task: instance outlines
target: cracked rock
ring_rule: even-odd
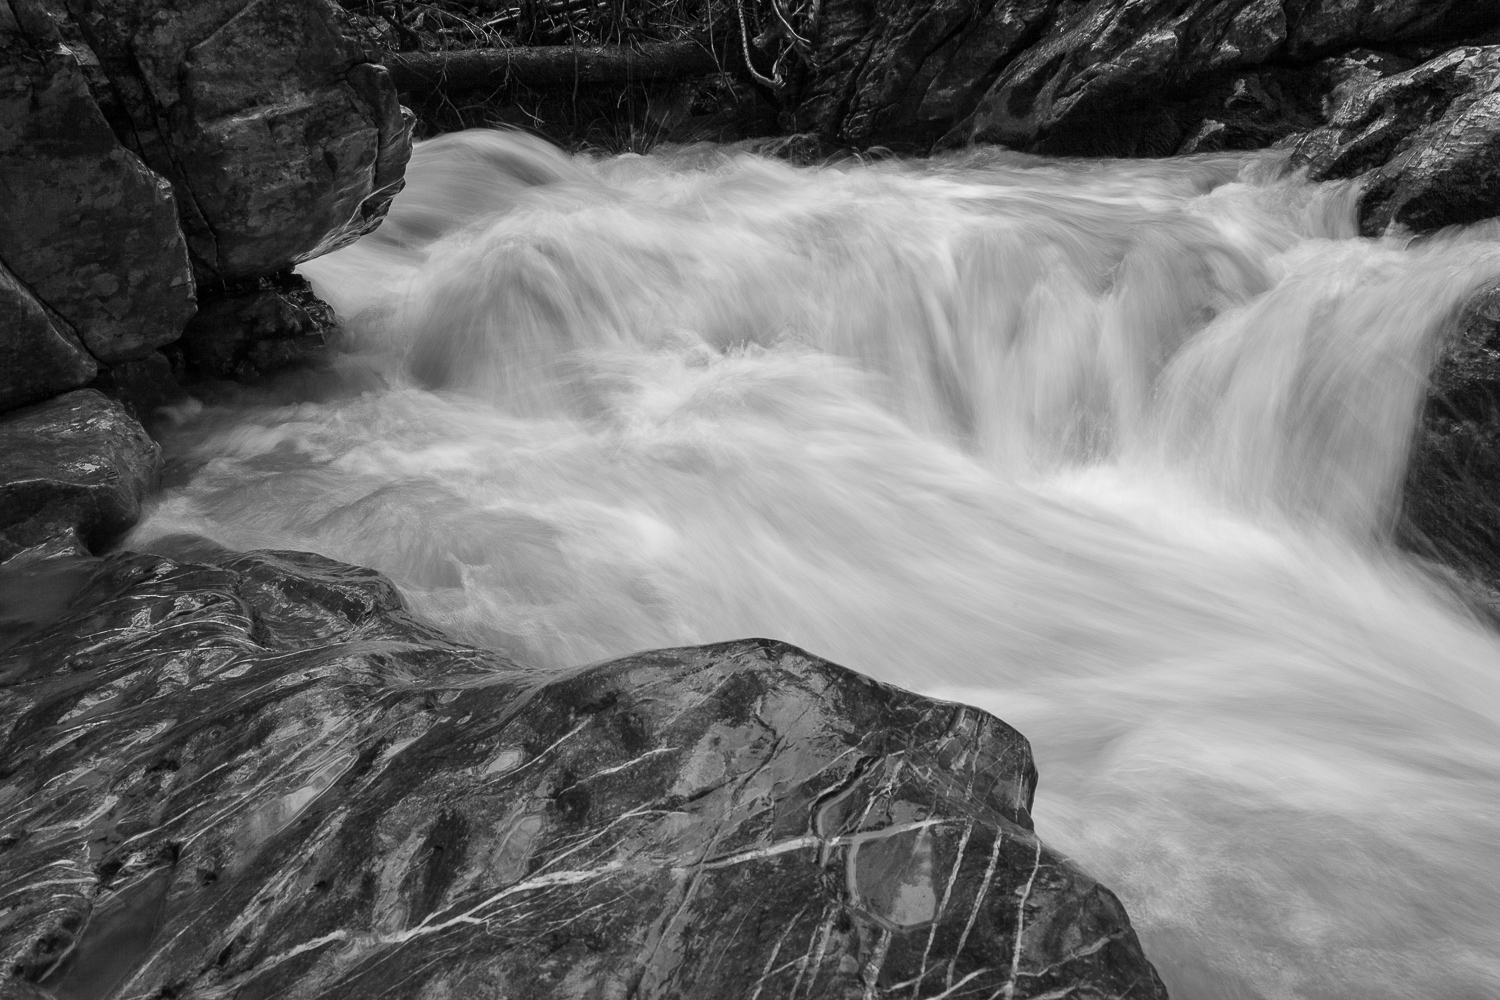
[[[756,639],[634,655],[602,665],[545,675],[450,641],[406,615],[392,586],[379,575],[302,553],[224,553],[206,542],[164,540],[175,558],[128,552],[101,559],[58,557],[0,575],[0,589],[39,595],[0,627],[0,871],[9,910],[0,921],[0,954],[11,983],[43,996],[115,995],[236,998],[631,997],[683,998],[1166,997],[1115,896],[1037,840],[1029,815],[1036,774],[1026,739],[989,714],[892,689],[782,643]]]

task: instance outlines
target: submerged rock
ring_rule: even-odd
[[[74,535],[90,544],[104,542],[130,528],[139,516],[142,500],[157,485],[161,464],[160,449],[119,403],[92,389],[81,389],[0,417],[0,561],[63,535]]]
[[[1314,180],[1367,174],[1361,196],[1361,229],[1368,235],[1377,235],[1393,224],[1417,232],[1480,220],[1500,214],[1500,45],[1457,48],[1412,68],[1389,75],[1375,73],[1345,88],[1328,124],[1299,139],[1295,148],[1295,160],[1306,164]]]
[[[44,996],[385,997],[1165,997],[1116,897],[1037,840],[1029,813],[1036,776],[1026,739],[986,713],[889,688],[784,644],[759,639],[646,653],[558,675],[537,675],[499,657],[455,644],[405,615],[392,585],[376,574],[301,553],[232,553],[178,546],[197,563],[137,553],[42,562],[0,584],[36,597],[0,634],[0,880],[8,907],[0,917],[0,955],[10,976]]]

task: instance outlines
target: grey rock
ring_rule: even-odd
[[[161,465],[160,449],[119,403],[92,389],[82,389],[0,416],[0,560],[72,531],[91,544],[104,542],[128,529],[139,516],[142,501],[157,484]]]
[[[1306,165],[1315,179],[1355,176],[1368,171],[1361,194],[1361,228],[1372,236],[1394,224],[1410,231],[1421,232],[1500,215],[1500,46],[1460,47],[1400,73],[1353,80],[1343,91],[1327,125],[1304,136],[1295,146],[1296,162]]]
[[[171,186],[119,142],[90,94],[84,68],[77,54],[62,41],[54,22],[27,0],[0,2],[0,257],[10,272],[75,331],[94,358],[107,363],[136,358],[177,337],[194,308],[194,287]]]
[[[225,553],[206,543],[167,543],[176,554],[49,560],[0,576],[0,587],[37,595],[0,633],[0,875],[10,913],[0,924],[2,974],[58,997],[117,995],[238,998],[629,997],[650,998],[1165,997],[1116,898],[1036,839],[1029,811],[1036,775],[1025,738],[986,713],[901,692],[783,644],[757,639],[639,655],[549,676],[450,641],[406,615],[392,586],[376,574],[301,553]]]
[[[212,287],[267,275],[351,242],[376,227],[398,189],[410,147],[410,126],[386,71],[348,35],[338,7],[318,0],[223,0],[187,5],[163,0],[64,0],[72,18],[66,26],[99,63],[95,88],[120,133],[129,136],[147,162],[171,179],[181,200],[183,226],[201,281]]]
[[[1404,546],[1427,559],[1456,571],[1462,580],[1479,589],[1479,604],[1487,605],[1500,618],[1500,284],[1487,289],[1465,305],[1432,371],[1430,391],[1413,446],[1403,493],[1403,510],[1398,535]]]
[[[53,314],[6,268],[0,263],[0,343],[0,412],[41,400],[85,383],[95,375],[98,366],[65,322]]]

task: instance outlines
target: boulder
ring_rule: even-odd
[[[1310,132],[1295,143],[1294,163],[1305,165],[1314,179],[1349,177],[1368,172],[1361,193],[1360,226],[1367,235],[1377,235],[1393,225],[1416,233],[1500,215],[1500,46],[1459,47],[1417,66],[1394,73],[1373,72],[1353,79],[1334,95],[1339,99],[1327,125]]]
[[[87,382],[97,372],[97,365],[68,325],[44,306],[7,268],[0,264],[0,341],[0,412],[39,401]]]
[[[89,544],[103,543],[134,525],[143,499],[157,484],[161,464],[160,449],[119,403],[92,389],[82,389],[0,416],[0,561],[61,535],[75,534]]]
[[[1050,0],[936,0],[825,0],[807,80],[794,115],[796,127],[860,147],[876,143],[909,149],[992,141],[1037,153],[1165,155],[1196,135],[1236,92],[1236,79],[1249,71],[1263,91],[1266,73],[1291,88],[1301,83],[1297,71],[1343,49],[1443,41],[1500,26],[1500,7],[1457,0],[1132,0],[1099,0],[1088,4]],[[1288,100],[1289,123],[1281,132],[1297,131],[1307,101]]]
[[[201,283],[213,288],[270,274],[355,240],[377,226],[400,182],[410,147],[410,126],[385,69],[349,35],[337,6],[317,0],[220,0],[191,4],[160,0],[59,0],[71,16],[60,19],[71,41],[98,62],[93,88],[118,131],[131,140],[146,161],[171,180],[180,197],[183,227]]]
[[[1477,584],[1476,601],[1500,617],[1500,284],[1487,289],[1466,305],[1432,373],[1430,392],[1415,439],[1405,484],[1399,537],[1404,546],[1429,560],[1457,571],[1470,590]]]
[[[0,876],[9,909],[0,921],[1,973],[45,996],[211,996],[231,998],[571,998],[1166,997],[1115,896],[1037,840],[1029,813],[1036,776],[1026,739],[986,713],[892,689],[782,643],[755,639],[634,656],[548,676],[450,641],[406,615],[392,586],[377,574],[301,553],[228,554],[202,543],[175,541],[172,558],[138,553],[40,563],[19,572],[47,575],[50,595],[0,632],[9,644],[0,658]]]
[[[69,387],[92,362],[77,355],[74,332],[94,358],[108,363],[140,357],[177,337],[194,308],[194,286],[171,185],[120,144],[91,95],[80,55],[63,42],[55,22],[28,0],[0,0],[0,259],[11,275],[0,281],[0,296],[15,299],[12,277],[72,328],[45,333],[32,310],[26,340],[44,346],[31,373],[5,370],[18,396],[35,398],[41,386]]]

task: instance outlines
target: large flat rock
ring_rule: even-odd
[[[406,615],[392,586],[378,575],[305,554],[222,554],[200,546],[189,563],[147,554],[45,561],[0,581],[0,588],[40,595],[0,630],[0,956],[11,979],[54,997],[153,996],[237,998],[633,997],[726,998],[854,997],[1165,997],[1116,897],[1036,839],[1029,813],[1036,776],[1026,739],[986,713],[901,692],[784,644],[759,639],[641,654],[559,675],[538,675],[494,655],[454,644]]]
[[[137,521],[143,499],[155,488],[161,469],[160,448],[121,404],[92,389],[82,389],[0,416],[0,560],[69,533],[86,543],[101,543],[126,530]]]

